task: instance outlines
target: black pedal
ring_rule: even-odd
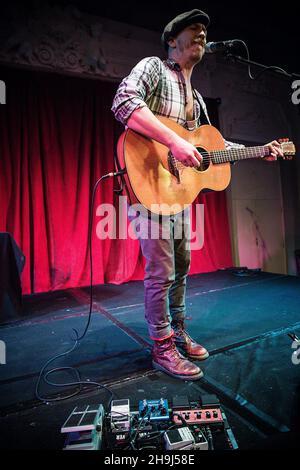
[[[172,400],[173,404],[173,409],[174,411],[179,410],[189,410],[190,408],[190,404],[189,400],[187,396],[177,396],[172,398],[174,399]]]
[[[130,434],[129,432],[119,433],[108,432],[106,437],[107,441],[107,448],[110,449],[119,449],[121,450],[129,446],[130,440]]]
[[[220,401],[216,395],[212,394],[203,394],[205,395],[201,395],[201,407],[202,409],[206,409],[208,408],[210,409],[215,408],[219,408],[220,406]]]

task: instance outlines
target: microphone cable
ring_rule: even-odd
[[[276,66],[267,66],[262,70],[258,72],[256,76],[253,76],[251,72],[251,65],[249,62],[248,67],[248,75],[251,80],[256,80],[262,76],[265,72],[271,70],[278,71],[285,75],[289,78],[289,74],[285,70],[280,67]],[[235,39],[234,38],[233,43],[237,43],[242,45],[245,48],[247,56],[247,61],[251,62],[250,61],[250,56],[249,49],[247,45],[243,40],[239,39]],[[228,53],[228,57],[232,56]]]

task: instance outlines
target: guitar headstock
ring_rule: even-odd
[[[296,152],[296,149],[294,143],[287,138],[283,138],[278,140],[279,144],[280,143],[282,151],[283,151],[284,157],[287,157],[287,159],[292,159]]]

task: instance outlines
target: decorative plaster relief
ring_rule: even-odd
[[[6,63],[12,63],[51,70],[97,75],[107,75],[107,58],[104,51],[102,38],[103,28],[101,23],[95,18],[91,19],[81,13],[74,7],[52,7],[45,5],[33,11],[31,18],[22,16],[22,12],[18,10],[13,13],[10,21],[9,28],[5,28],[5,34],[3,38],[3,45],[0,50],[0,61]],[[0,19],[0,28],[3,26]]]

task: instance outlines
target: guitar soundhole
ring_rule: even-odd
[[[203,159],[199,167],[197,168],[194,169],[199,172],[207,170],[210,165],[210,158],[207,151],[204,149],[200,147],[196,147],[199,153],[202,155]]]

